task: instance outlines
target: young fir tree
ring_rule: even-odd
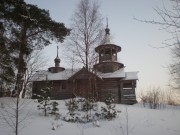
[[[57,108],[59,104],[58,102],[54,101],[50,103],[50,104],[52,108],[50,108],[50,112],[51,110],[50,114],[55,115],[59,115],[59,109]]]
[[[114,96],[113,98],[112,94],[107,94],[106,98],[105,96],[105,101],[106,107],[101,107],[102,111],[102,114],[105,119],[111,120],[117,116],[117,112],[115,108],[115,105],[111,103],[115,102],[114,101]]]
[[[48,112],[51,110],[50,105],[51,107],[50,98],[50,92],[51,88],[48,81],[46,81],[46,83],[45,87],[40,90],[41,91],[39,95],[36,95],[39,97],[38,101],[39,105],[37,106],[39,110],[43,110],[44,114],[44,116],[47,116]]]
[[[78,101],[77,103],[76,99],[71,98],[73,99],[71,99],[64,104],[66,105],[69,112],[68,113],[66,117],[64,118],[66,121],[75,122],[79,120],[79,118],[76,113],[75,111],[78,110]]]
[[[93,117],[92,112],[97,110],[95,109],[97,106],[97,104],[95,102],[95,98],[91,95],[89,95],[88,98],[84,99],[84,101],[82,105],[82,109],[81,107],[82,111],[86,112],[85,116],[83,117],[85,118],[87,122],[89,122],[93,120]]]

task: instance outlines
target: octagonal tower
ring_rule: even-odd
[[[121,47],[112,43],[111,42],[110,33],[110,29],[108,27],[108,23],[107,21],[107,26],[106,26],[104,39],[102,41],[101,45],[99,45],[99,46],[95,48],[95,50],[99,55],[99,63],[95,65],[94,66],[95,69],[100,72],[104,73],[108,73],[113,72],[119,70],[119,69],[124,67],[124,64],[118,62],[117,59],[117,53],[121,51]]]
[[[48,68],[48,71],[52,73],[57,73],[65,70],[65,68],[61,67],[60,68],[60,63],[61,61],[58,55],[58,49],[59,49],[57,45],[57,55],[55,59],[54,58],[55,66],[56,67],[52,67]]]

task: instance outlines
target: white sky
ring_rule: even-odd
[[[152,86],[159,86],[163,88],[167,86],[169,78],[167,66],[170,62],[170,53],[168,48],[162,49],[155,49],[150,46],[162,46],[162,42],[167,39],[169,39],[171,35],[160,29],[162,27],[158,26],[139,22],[133,19],[134,16],[139,19],[146,20],[154,19],[156,20],[160,19],[153,9],[155,7],[162,7],[164,2],[166,6],[168,0],[106,0],[99,0],[101,5],[100,11],[104,19],[104,26],[106,26],[105,18],[108,17],[109,23],[110,32],[113,37],[113,42],[118,45],[122,47],[122,52],[118,53],[119,61],[123,63],[126,66],[125,71],[139,71],[138,90]],[[43,8],[49,10],[51,18],[57,21],[62,22],[68,27],[70,27],[70,20],[80,0],[25,0],[28,3],[38,5],[38,7]],[[50,65],[54,67],[54,59],[56,56],[56,48],[57,44],[55,42],[54,45],[49,46],[44,49],[44,55],[50,59]],[[61,59],[61,67],[67,67],[66,61],[62,58],[64,53],[62,50],[59,55]],[[66,46],[60,43],[59,46],[61,51],[61,49]]]

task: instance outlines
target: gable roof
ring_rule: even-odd
[[[45,81],[47,77],[48,80],[67,80],[77,72],[81,69],[72,69],[74,70],[70,69],[64,69],[66,70],[56,73],[52,73],[48,71],[44,70],[45,71],[39,71],[34,75],[30,81]]]
[[[69,78],[70,79],[76,78],[76,79],[80,78],[83,79],[81,78],[88,79],[88,76],[92,78],[92,77],[96,77],[95,76],[99,78],[99,76],[97,76],[92,72],[86,70],[84,66],[82,69],[81,69]]]
[[[85,71],[85,69],[84,68],[78,69],[66,69],[63,71],[56,73],[52,73],[48,71],[39,71],[34,75],[30,81],[45,81],[47,77],[48,80],[67,80],[75,77],[75,78],[79,76],[81,73]],[[138,75],[137,77],[138,72],[126,72],[125,73],[124,68],[122,68],[114,72],[110,73],[106,73],[98,72],[96,73],[97,77],[102,78],[100,79],[107,78],[121,78],[123,80],[138,80]],[[90,72],[92,76],[94,74]]]

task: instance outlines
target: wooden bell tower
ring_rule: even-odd
[[[121,47],[117,45],[111,43],[110,33],[110,29],[108,27],[108,20],[107,22],[107,26],[106,26],[104,39],[102,41],[101,45],[99,45],[99,46],[95,48],[95,50],[99,55],[99,63],[95,65],[94,66],[95,69],[100,72],[104,73],[108,73],[113,72],[117,70],[119,70],[119,69],[124,67],[124,64],[117,62],[117,53],[121,51]]]

